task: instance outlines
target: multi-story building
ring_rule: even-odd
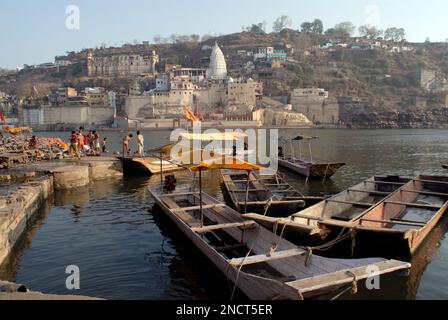
[[[339,105],[337,101],[330,99],[327,91],[320,88],[299,88],[292,91],[291,96],[291,104],[294,111],[303,114],[315,124],[337,124],[339,121]]]
[[[145,74],[156,74],[156,65],[159,61],[159,57],[153,49],[148,55],[134,54],[119,54],[95,55],[91,49],[87,54],[87,66],[88,76],[93,77],[99,76],[112,77],[122,76],[124,77]]]
[[[203,114],[214,114],[217,108],[223,110],[230,108],[234,114],[250,114],[257,104],[257,99],[261,98],[263,89],[261,83],[251,79],[233,79],[227,75],[227,69],[224,54],[216,43],[212,50],[209,67],[205,70],[201,69],[179,68],[168,74],[161,74],[156,77],[156,88],[143,94],[130,94],[126,100],[125,111],[130,119],[137,119],[141,120],[159,118],[183,118],[185,106],[200,108]]]

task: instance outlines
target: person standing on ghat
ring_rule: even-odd
[[[139,130],[138,132],[137,130],[138,149],[138,153],[142,158],[144,155],[144,137]]]
[[[125,155],[129,156],[131,151],[129,147],[131,140],[133,137],[133,135],[131,133],[123,138],[123,158]]]
[[[70,149],[69,153],[70,159],[72,159],[74,154],[80,161],[80,157],[81,158],[79,153],[78,146],[79,138],[75,131],[72,131],[70,138]]]

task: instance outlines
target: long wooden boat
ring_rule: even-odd
[[[241,213],[253,212],[270,216],[288,215],[299,210],[305,206],[304,197],[289,185],[283,181],[282,183],[271,176],[262,177],[258,176],[253,172],[248,173],[243,171],[221,170],[221,176],[224,196],[226,200],[233,208]],[[273,181],[276,181],[275,186],[278,188],[272,188],[274,185]]]
[[[309,178],[330,178],[342,167],[346,165],[345,163],[327,163],[313,162],[295,158],[292,156],[286,156],[278,159],[279,166],[306,177]]]
[[[410,264],[395,260],[388,260],[377,258],[347,260],[349,259],[330,259],[317,256],[277,236],[253,221],[243,219],[239,213],[204,193],[200,196],[198,192],[183,192],[164,194],[156,189],[150,191],[156,203],[181,231],[216,267],[250,299],[264,300],[279,299],[291,299],[295,300],[314,297],[348,287],[355,281],[365,279],[370,276],[367,266],[375,265],[380,275],[410,268]],[[202,197],[202,215],[200,215],[200,202]]]
[[[422,175],[413,179],[372,208],[363,214],[347,222],[327,221],[320,222],[323,228],[332,228],[336,227],[349,228],[355,231],[356,251],[371,254],[381,254],[381,256],[406,257],[413,254],[428,234],[434,227],[448,208],[448,177],[438,176],[426,176]]]
[[[324,178],[322,179],[330,178],[342,167],[347,164],[341,162],[337,163],[325,162],[321,162],[313,160],[311,142],[319,137],[313,136],[299,135],[290,141],[290,154],[283,154],[283,147],[279,148],[278,162],[279,166],[306,177],[307,178]],[[302,155],[301,141],[307,141],[309,148],[309,160],[305,160]],[[298,142],[299,152],[299,156],[295,157],[294,142]]]
[[[319,224],[323,221],[349,221],[361,216],[367,211],[389,195],[389,194],[402,186],[410,180],[410,178],[394,176],[374,176],[354,186],[311,207],[294,214],[286,218],[273,218],[251,213],[244,215],[245,218],[254,220],[271,230],[275,229],[284,231],[285,236],[292,240],[299,236],[305,236],[316,237],[317,241],[321,239],[323,241],[330,239],[330,235],[333,233],[331,228],[321,228]]]

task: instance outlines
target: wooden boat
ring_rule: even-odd
[[[395,260],[387,260],[374,258],[349,260],[324,258],[314,255],[282,238],[280,238],[253,221],[243,219],[239,213],[223,204],[205,193],[191,192],[183,192],[163,194],[157,188],[150,191],[156,203],[181,231],[224,275],[250,299],[264,300],[281,299],[291,299],[295,300],[319,296],[343,288],[350,288],[354,281],[359,281],[370,276],[367,266],[377,266],[380,275],[410,268],[410,264]]]
[[[154,157],[116,157],[123,161],[123,171],[125,175],[152,175],[162,173],[166,173],[185,170],[185,168],[176,164],[173,162],[165,160],[162,161],[162,169],[161,167],[160,158]]]
[[[290,199],[292,197],[296,198],[296,195],[291,195],[295,193],[298,194],[297,199],[305,201],[305,208],[310,207],[322,201],[328,197],[319,196],[315,196],[303,195],[299,192],[291,185],[287,182],[283,174],[279,173],[275,174],[271,174],[261,175],[254,173],[258,180],[259,178],[263,184],[272,192],[280,194],[284,194],[285,198],[287,195]]]
[[[275,218],[267,217],[256,214],[248,214],[244,215],[245,218],[254,220],[271,230],[275,229],[284,231],[285,236],[292,240],[301,235],[315,237],[319,240],[327,240],[332,232],[331,228],[322,229],[319,224],[323,221],[349,221],[361,216],[368,210],[401,186],[408,182],[411,178],[392,176],[376,176],[368,179],[361,183],[354,186],[311,207],[294,214],[286,218]]]
[[[278,157],[278,162],[279,166],[301,175],[307,178],[319,178],[323,179],[330,178],[342,167],[346,164],[341,162],[340,163],[322,162],[314,161],[313,158],[311,148],[311,141],[318,138],[316,137],[306,136],[300,135],[290,141],[291,155],[283,155],[283,152],[280,153]],[[309,160],[302,159],[302,152],[300,144],[302,140],[308,141],[309,147]],[[295,156],[293,141],[299,141],[299,157]]]
[[[333,221],[323,221],[321,225],[325,228],[339,227],[348,228],[355,231],[356,250],[370,254],[380,254],[384,256],[403,257],[412,255],[428,234],[434,227],[448,208],[448,177],[436,176],[425,176],[421,175],[412,180],[386,198],[377,205],[361,215],[345,223]]]
[[[226,200],[233,208],[241,213],[252,212],[270,216],[277,215],[288,215],[299,210],[305,206],[305,202],[302,195],[294,189],[289,184],[281,183],[279,179],[275,185],[279,188],[272,188],[273,184],[268,183],[276,179],[272,176],[262,177],[258,176],[253,172],[246,172],[226,170],[221,170],[221,178],[223,182],[223,193]],[[271,188],[266,185],[269,184]]]

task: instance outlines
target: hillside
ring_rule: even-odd
[[[207,65],[210,52],[202,47],[218,42],[226,56],[228,67],[231,75],[237,76],[241,74],[257,78],[258,72],[268,69],[272,74],[270,79],[261,79],[264,83],[264,95],[269,96],[288,96],[293,89],[299,87],[322,87],[330,92],[330,96],[338,99],[343,108],[342,113],[348,115],[352,113],[412,112],[422,108],[416,101],[424,99],[423,107],[427,109],[445,107],[444,94],[431,94],[422,86],[420,74],[422,70],[433,70],[441,83],[445,83],[444,78],[448,73],[448,45],[439,43],[402,43],[396,44],[382,41],[378,47],[368,46],[375,41],[358,38],[349,38],[339,39],[328,36],[303,33],[285,28],[282,32],[266,34],[262,33],[243,32],[216,37],[203,42],[188,42],[169,44],[151,44],[129,45],[117,48],[94,49],[94,55],[106,55],[120,53],[136,53],[145,54],[155,49],[162,60],[157,68],[161,69],[167,64],[189,67],[203,67]],[[46,94],[51,88],[61,86],[104,86],[115,90],[124,94],[133,79],[88,78],[85,76],[86,50],[72,53],[63,58],[75,64],[56,70],[26,69],[12,76],[0,78],[0,91],[20,95],[30,95],[32,85],[37,85],[40,94]],[[269,66],[258,66],[251,72],[243,71],[242,67],[254,58],[240,55],[237,51],[258,52],[258,47],[289,47],[289,60],[280,67],[274,69]],[[323,43],[334,43],[332,47],[322,48]],[[406,51],[395,52],[396,47],[410,49]]]

